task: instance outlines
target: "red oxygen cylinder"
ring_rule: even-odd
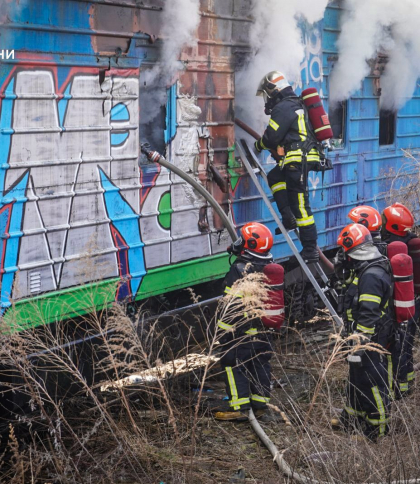
[[[266,283],[269,287],[268,297],[265,303],[265,315],[261,318],[265,328],[280,329],[283,324],[285,318],[284,299],[284,269],[280,264],[273,263],[265,266],[263,272],[266,279]]]
[[[303,90],[301,96],[307,109],[309,118],[315,133],[317,140],[321,142],[331,138],[333,138],[333,133],[328,116],[324,109],[322,102],[317,89],[313,88]]]
[[[394,308],[396,320],[399,324],[407,321],[413,317],[415,313],[415,301],[413,275],[413,263],[411,257],[405,254],[397,254],[392,257],[391,262],[394,280]]]
[[[396,241],[389,244],[388,243],[387,250],[387,256],[390,261],[395,255],[403,254],[408,255],[408,249],[407,245],[403,242],[399,241]]]
[[[408,253],[411,257],[413,261],[414,283],[414,288],[415,294],[420,294],[420,238],[413,238],[408,243]]]

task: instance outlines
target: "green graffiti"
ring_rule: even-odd
[[[173,213],[173,209],[171,207],[171,194],[168,190],[168,192],[164,193],[160,200],[159,204],[158,209],[160,213],[158,217],[158,222],[164,229],[169,230],[171,226],[171,214]]]
[[[230,182],[232,191],[234,191],[238,183],[241,176],[241,174],[238,174],[238,168],[241,168],[241,164],[235,159],[235,145],[232,146],[232,147],[228,149],[229,156],[228,157],[228,170],[230,177]]]

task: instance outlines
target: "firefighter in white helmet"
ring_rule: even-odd
[[[320,155],[314,144],[312,145],[311,127],[305,110],[283,73],[275,70],[265,75],[259,84],[256,95],[264,98],[266,114],[271,116],[268,126],[263,135],[255,144],[256,151],[260,152],[264,149],[278,152],[279,147],[284,149],[285,155],[281,163],[268,173],[268,181],[282,218],[283,224],[288,231],[299,227],[300,238],[303,248],[301,255],[306,262],[317,261],[319,257],[317,247],[317,231],[307,192],[307,177],[308,165],[320,162]],[[303,158],[307,169],[303,169]],[[306,154],[304,159],[303,150]]]

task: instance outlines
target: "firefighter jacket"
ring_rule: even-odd
[[[263,272],[265,265],[273,262],[272,258],[265,259],[261,259],[245,254],[238,257],[232,265],[223,282],[224,294],[231,294],[233,284],[237,281],[243,278],[246,274],[258,272]],[[238,316],[235,320],[227,322],[219,320],[217,323],[219,330],[223,330],[227,332],[223,335],[220,342],[225,343],[236,338],[247,336],[252,336],[257,334],[264,329],[260,318],[248,318],[245,312],[244,316]],[[237,297],[241,297],[239,294]]]
[[[307,118],[306,112],[301,102],[291,89],[285,97],[280,98],[271,111],[271,118],[267,127],[262,137],[255,145],[260,152],[263,149],[272,150],[276,151],[278,146],[284,148],[285,153],[284,166],[293,163],[297,164],[302,162],[302,150],[303,144],[308,138],[311,138],[311,127]],[[312,147],[307,155],[307,162],[319,162],[320,158],[318,150]]]
[[[357,261],[355,267],[353,280],[349,285],[344,298],[344,317],[349,329],[349,333],[356,332],[362,333],[370,337],[372,341],[380,344],[386,346],[392,326],[392,319],[390,309],[390,304],[393,290],[392,285],[392,273],[389,262],[386,258],[382,258],[371,261]]]

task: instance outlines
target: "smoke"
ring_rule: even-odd
[[[162,16],[161,35],[163,42],[158,63],[152,69],[143,69],[140,78],[140,82],[142,86],[140,103],[141,109],[142,136],[146,138],[156,146],[162,146],[163,139],[159,141],[153,133],[163,131],[158,128],[164,128],[162,122],[163,117],[162,108],[166,103],[166,86],[174,81],[175,74],[185,67],[179,60],[181,53],[185,47],[193,47],[196,43],[196,33],[200,20],[200,0],[165,0]]]
[[[200,20],[200,0],[166,0],[162,16],[162,26],[161,30],[163,39],[163,44],[161,52],[159,64],[149,72],[149,81],[153,80],[157,77],[162,77],[165,82],[171,81],[175,73],[184,67],[179,61],[179,57],[183,48],[196,45],[196,33]]]
[[[387,54],[390,59],[381,80],[382,93],[381,100],[381,106],[386,109],[397,109],[403,106],[412,95],[415,89],[417,80],[420,75],[420,30],[418,26],[418,20],[420,16],[420,3],[416,0],[345,0],[341,33],[338,40],[339,59],[333,70],[330,81],[330,101],[334,103],[346,99],[354,92],[360,88],[362,80],[372,71],[367,61],[376,57],[378,52]]]
[[[273,70],[278,70],[284,73],[291,84],[300,79],[300,66],[305,53],[299,21],[305,20],[311,24],[321,19],[329,0],[252,0],[252,12],[255,22],[251,27],[250,38],[252,49],[250,62],[243,71],[237,74],[237,108],[242,112],[237,116],[245,119],[255,119],[256,113],[258,118],[256,121],[263,124],[266,119],[262,99],[255,96],[258,84],[264,75]]]

